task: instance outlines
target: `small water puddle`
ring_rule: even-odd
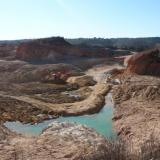
[[[91,115],[76,116],[64,117],[60,117],[56,119],[48,120],[44,121],[41,123],[33,125],[29,124],[23,124],[19,122],[6,122],[4,125],[8,128],[13,131],[27,135],[39,135],[42,131],[44,129],[51,123],[55,121],[59,121],[62,122],[66,121],[70,122],[74,122],[86,125],[89,127],[94,128],[96,131],[105,136],[108,138],[114,138],[116,137],[116,133],[114,131],[112,126],[113,108],[112,96],[110,92],[106,97],[106,103],[102,110],[98,113]]]

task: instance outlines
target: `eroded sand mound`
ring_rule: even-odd
[[[160,78],[151,76],[133,75],[131,76],[127,76],[125,77],[120,85],[113,87],[113,99],[115,104],[114,119],[113,117],[114,122],[114,126],[119,136],[124,138],[125,139],[132,140],[133,145],[136,146],[140,146],[144,141],[148,140],[151,135],[154,134],[159,138],[160,132],[160,82]]]
[[[96,84],[96,81],[94,81],[92,76],[84,75],[84,76],[70,77],[67,81],[67,82],[72,84],[76,84],[81,87],[88,86],[92,86]]]
[[[156,49],[155,50],[151,50],[139,53],[134,54],[134,55],[129,57],[125,62],[128,65],[126,71],[128,73],[134,73],[142,75],[147,75],[160,76],[160,51]]]

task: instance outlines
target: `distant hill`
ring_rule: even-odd
[[[70,39],[66,39],[68,42],[74,45],[80,45],[95,46],[104,47],[108,48],[121,49],[137,51],[141,51],[147,49],[154,48],[155,46],[160,44],[160,37],[150,37],[148,38],[113,38],[109,39],[99,38],[84,38]]]

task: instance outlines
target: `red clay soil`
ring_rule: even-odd
[[[127,61],[128,65],[126,71],[126,73],[130,73],[142,75],[147,75],[160,76],[160,51],[157,49],[153,49],[155,50],[144,51],[146,52],[137,53],[130,57]]]
[[[62,38],[58,37],[52,37],[54,38],[49,38],[33,40],[28,42],[24,42],[19,45],[16,51],[16,57],[25,60],[35,60],[40,59],[45,57],[46,59],[53,58],[57,58],[64,52],[67,47],[72,46]],[[55,57],[52,56],[54,55]],[[52,57],[49,57],[50,56]]]

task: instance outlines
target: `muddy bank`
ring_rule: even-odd
[[[87,127],[94,128],[97,132],[106,137],[108,138],[106,139],[116,139],[116,134],[113,128],[112,120],[113,116],[113,107],[112,94],[110,93],[105,96],[105,104],[101,110],[97,113],[89,115],[71,116],[64,117],[60,117],[56,119],[54,119],[46,120],[40,123],[36,124],[24,124],[18,121],[12,122],[5,122],[4,125],[5,126],[12,131],[13,131],[20,134],[27,135],[36,136],[40,135],[45,128],[51,123],[56,122],[54,121],[63,122],[75,122],[78,124],[86,125]]]
[[[99,111],[101,109],[105,102],[105,96],[110,89],[110,86],[108,86],[101,84],[97,84],[97,85],[93,87],[92,91],[89,96],[85,99],[84,100],[72,103],[64,103],[56,104],[49,102],[45,102],[36,98],[37,99],[24,95],[26,96],[14,96],[4,95],[0,94],[0,98],[1,104],[0,103],[1,111],[1,120],[4,121],[13,121],[18,120],[22,122],[36,122],[42,120],[39,118],[44,118],[38,116],[39,114],[43,114],[56,116],[60,115],[61,116],[65,116],[78,115],[95,113]]]

